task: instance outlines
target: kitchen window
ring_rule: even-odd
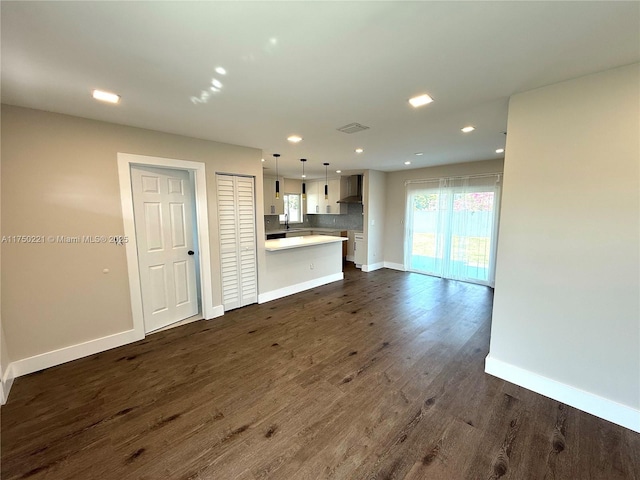
[[[286,193],[283,195],[284,205],[284,214],[279,216],[280,223],[303,223],[302,203],[301,194]]]

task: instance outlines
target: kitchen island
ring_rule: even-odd
[[[347,241],[345,237],[318,235],[306,235],[304,236],[274,239],[265,241],[266,258],[266,282],[258,299],[259,303],[263,303],[329,283],[343,279],[342,264],[342,242]]]

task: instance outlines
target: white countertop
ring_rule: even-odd
[[[309,235],[307,236],[303,236],[266,240],[265,245],[266,251],[276,251],[288,249],[304,247],[323,244],[347,241],[347,238],[334,236],[320,235]]]
[[[293,228],[287,229],[271,230],[265,231],[265,235],[266,234],[293,233],[302,231],[307,232],[338,232],[351,230],[347,228],[329,228],[321,227],[323,228],[314,227],[306,227],[308,228],[300,227],[295,227]]]

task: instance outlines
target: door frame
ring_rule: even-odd
[[[188,171],[194,180],[194,190],[196,213],[196,220],[199,254],[200,286],[201,290],[202,314],[204,319],[210,319],[220,315],[213,303],[210,248],[205,163],[197,162],[117,152],[121,202],[124,227],[124,235],[129,239],[125,245],[134,330],[143,338],[145,333],[137,244],[135,229],[131,176],[131,166],[138,165],[184,170]]]
[[[501,185],[503,173],[493,173],[452,177],[442,177],[448,179],[452,179],[492,177],[496,177],[496,183],[491,187],[494,194],[493,222],[491,228],[491,243],[489,259],[489,281],[477,281],[468,278],[456,280],[490,287],[494,289],[497,258],[497,248],[499,228],[502,189]],[[403,243],[404,257],[404,267],[406,271],[429,275],[439,278],[449,279],[439,274],[426,272],[410,268],[412,252],[408,239],[413,240],[414,228],[414,219],[412,209],[411,198],[412,194],[407,187],[411,184],[435,183],[443,178],[432,178],[423,180],[405,181],[405,206]],[[450,257],[451,245],[451,236],[449,235],[444,247],[442,257],[443,261]],[[447,187],[451,196],[449,206],[453,207],[454,196],[456,192],[455,187]],[[446,219],[447,226],[446,231],[450,234],[451,219],[448,215]],[[485,186],[479,186],[477,191],[484,191]],[[439,194],[443,187],[438,186]],[[448,211],[454,211],[450,207]]]

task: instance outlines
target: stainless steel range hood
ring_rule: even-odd
[[[353,175],[348,178],[348,196],[339,200],[337,203],[351,204],[356,203],[362,203],[362,187],[363,175]]]

